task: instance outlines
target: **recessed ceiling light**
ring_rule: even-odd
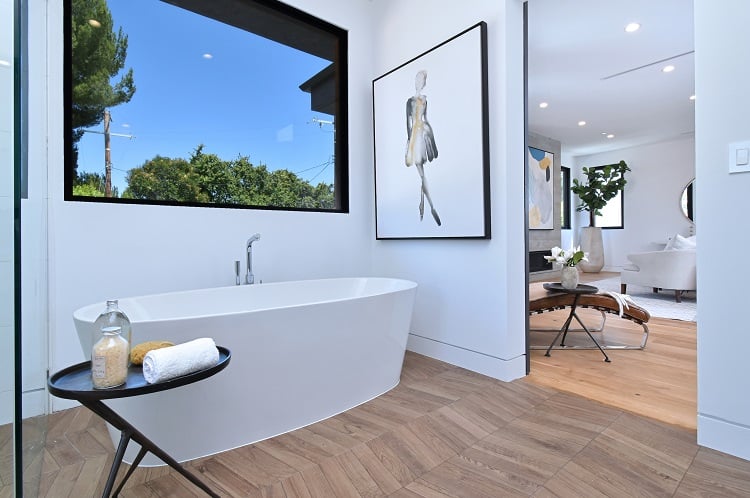
[[[94,19],[90,19],[87,21],[89,25],[95,28],[99,28],[101,27],[101,23],[98,20]]]
[[[662,68],[662,72],[668,73],[673,71],[675,70],[675,66],[671,65],[668,65]]]
[[[578,126],[584,126],[586,125],[586,121],[582,120],[578,122]]]
[[[696,99],[696,95],[694,94],[689,97],[690,102],[691,101],[695,101]]]
[[[600,134],[605,136],[609,133],[605,132],[601,132],[602,133]]]
[[[640,29],[641,25],[640,24],[635,22],[630,22],[632,23],[627,24],[625,28],[625,32],[632,33]]]
[[[5,67],[10,67],[11,65],[11,63],[9,61],[0,59],[0,66]]]
[[[539,107],[543,109],[548,107],[548,103],[546,102],[541,102],[539,105]]]
[[[209,53],[205,53],[201,56],[205,59],[212,59],[213,57],[213,55]]]
[[[609,139],[611,139],[615,137],[615,135],[613,134],[608,134],[605,136]]]

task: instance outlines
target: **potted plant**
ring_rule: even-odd
[[[561,267],[561,285],[567,289],[575,289],[579,283],[579,277],[577,265],[582,262],[588,261],[587,255],[582,251],[580,247],[572,247],[568,250],[564,250],[556,246],[551,249],[551,255],[544,257],[546,260]]]
[[[589,261],[580,265],[581,269],[586,272],[599,272],[604,265],[603,246],[601,228],[595,226],[595,217],[601,214],[601,209],[624,188],[627,182],[624,176],[625,172],[630,170],[626,163],[622,160],[618,163],[592,168],[583,167],[582,171],[586,178],[586,183],[579,182],[578,179],[573,179],[573,185],[570,190],[580,198],[581,203],[575,210],[580,211],[588,211],[590,225],[581,229],[580,244],[583,249],[588,255]]]

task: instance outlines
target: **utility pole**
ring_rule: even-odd
[[[109,110],[104,110],[104,130],[105,162],[105,197],[109,198],[112,197],[111,184],[111,160],[110,137],[110,124],[111,118]]]
[[[335,122],[330,120],[324,120],[314,117],[311,120],[312,123],[317,123],[320,129],[324,125],[331,125],[333,132],[333,140],[334,152],[333,156],[335,160],[335,156],[336,139],[335,126]]]
[[[109,110],[104,110],[104,131],[91,130],[87,129],[81,131],[88,133],[104,134],[105,164],[105,197],[112,198],[111,177],[112,166],[111,159],[110,136],[115,136],[133,139],[134,135],[115,133],[111,133],[110,130],[111,116]]]

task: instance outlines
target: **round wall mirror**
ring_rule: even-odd
[[[691,180],[688,184],[684,189],[681,195],[680,203],[683,214],[692,222],[694,222],[694,186],[695,180]]]

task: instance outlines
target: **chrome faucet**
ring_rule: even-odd
[[[253,242],[260,240],[261,236],[260,233],[254,233],[248,240],[246,246],[246,265],[247,269],[246,276],[246,284],[254,284],[254,276],[252,272],[252,246]]]

